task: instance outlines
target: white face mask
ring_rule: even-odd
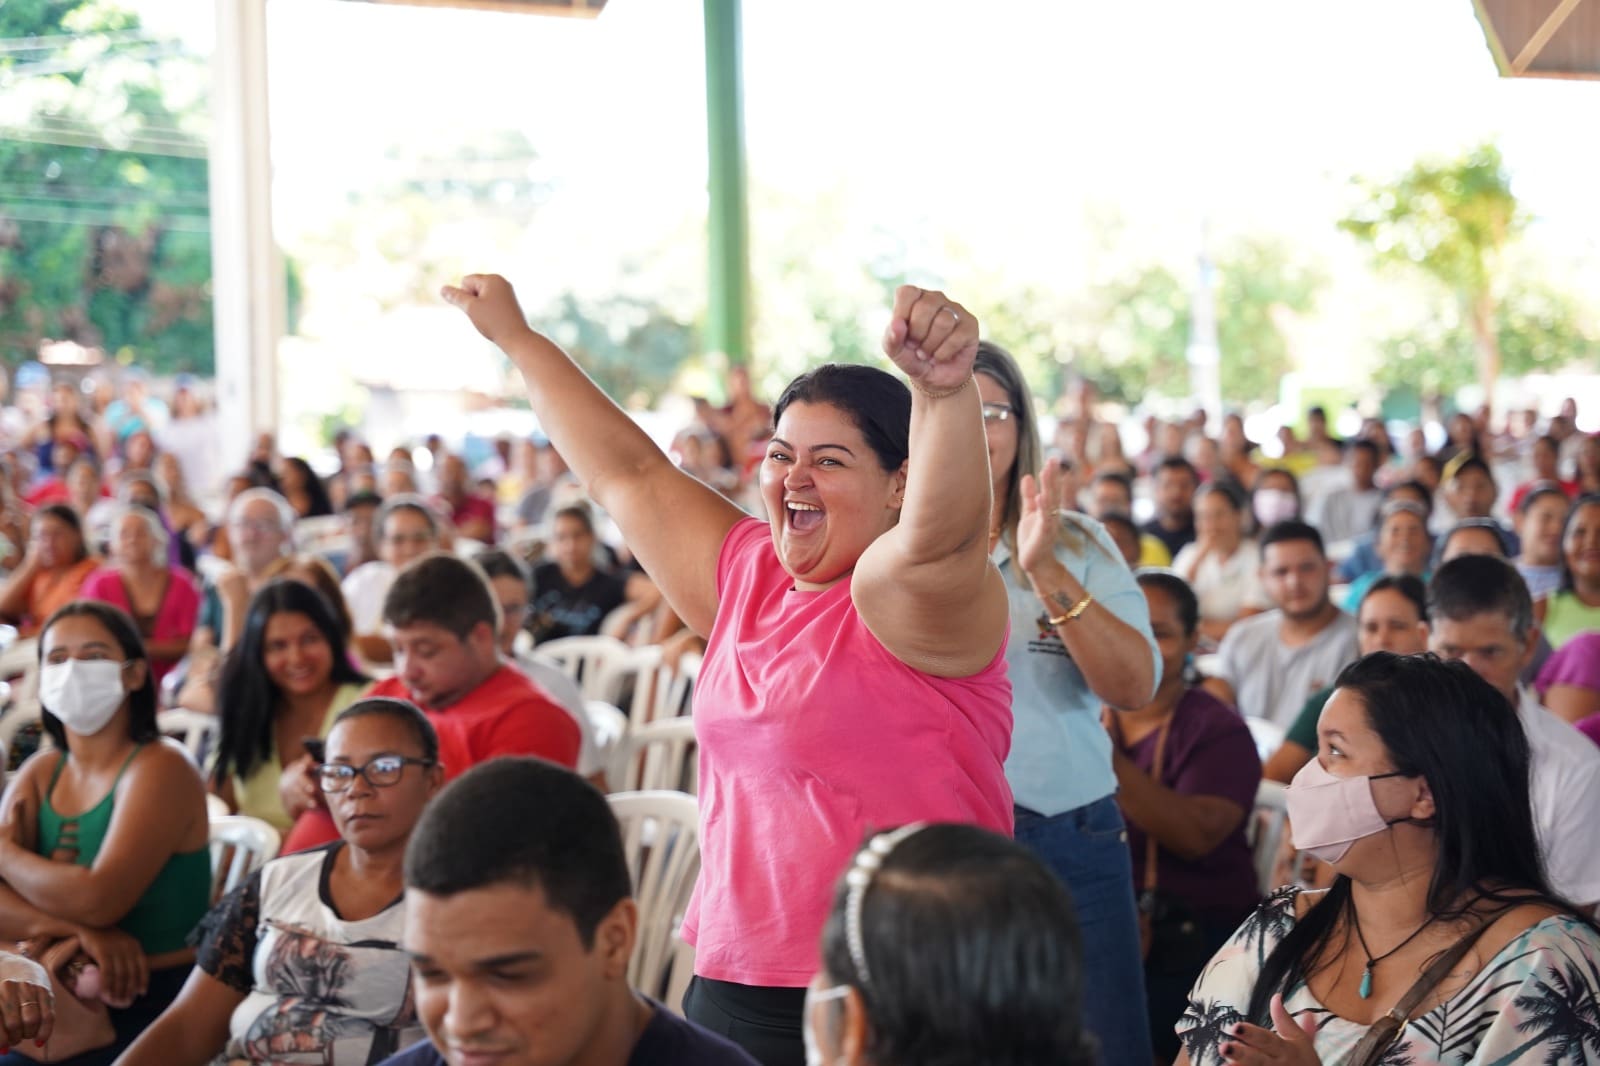
[[[1280,522],[1296,518],[1298,510],[1298,502],[1294,493],[1280,489],[1260,489],[1255,494],[1253,504],[1254,513],[1260,526],[1264,529]]]
[[[82,736],[92,735],[105,728],[122,704],[126,696],[121,677],[124,663],[110,660],[69,660],[57,663],[48,663],[41,668],[39,679],[39,696],[41,704],[58,718],[67,729]]]
[[[805,1048],[806,1066],[827,1066],[828,1060],[824,1055],[812,1027],[815,1006],[846,997],[851,989],[849,985],[840,985],[826,990],[807,989],[803,1011],[803,1039]]]

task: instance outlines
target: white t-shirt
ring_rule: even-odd
[[[381,625],[384,600],[397,574],[396,568],[387,562],[375,560],[357,567],[341,581],[341,589],[351,616],[354,632],[359,635],[379,632]]]
[[[1222,559],[1214,552],[1207,552],[1197,565],[1194,560],[1199,553],[1198,542],[1192,542],[1181,549],[1173,562],[1173,569],[1186,578],[1197,595],[1201,618],[1207,621],[1233,622],[1246,609],[1259,611],[1268,609],[1271,605],[1260,579],[1260,552],[1255,540],[1243,539],[1231,556]]]
[[[1543,707],[1533,691],[1522,687],[1516,708],[1530,747],[1530,793],[1534,819],[1551,884],[1556,893],[1582,906],[1600,903],[1600,838],[1595,827],[1600,811],[1600,751],[1573,726]]]
[[[1355,619],[1342,611],[1308,643],[1293,648],[1284,644],[1279,636],[1283,613],[1278,608],[1240,620],[1229,629],[1218,650],[1218,676],[1233,688],[1237,708],[1244,716],[1264,718],[1288,730],[1309,696],[1331,685],[1341,670],[1358,656],[1357,625]]]

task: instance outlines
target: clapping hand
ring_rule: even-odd
[[[1038,477],[1024,474],[1019,487],[1021,514],[1017,532],[1018,566],[1032,578],[1041,567],[1060,565],[1054,553],[1061,521],[1060,514],[1063,503],[1063,478],[1060,461],[1052,457],[1045,464]]]
[[[1220,1048],[1224,1061],[1242,1066],[1267,1066],[1274,1063],[1289,1066],[1321,1066],[1321,1060],[1314,1047],[1313,1039],[1316,1029],[1316,1017],[1308,1014],[1302,1019],[1296,1020],[1284,1006],[1282,994],[1274,994],[1270,1004],[1273,1026],[1271,1030],[1246,1023],[1237,1024]]]
[[[956,390],[971,376],[978,345],[978,322],[965,308],[946,297],[942,292],[905,285],[896,290],[891,320],[883,338],[883,350],[902,372],[924,393],[938,394]]]
[[[511,285],[504,277],[491,274],[472,274],[464,277],[459,286],[446,286],[441,289],[441,297],[463,311],[483,336],[503,349],[512,338],[530,330]]]

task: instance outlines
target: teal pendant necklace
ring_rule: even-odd
[[[1366,943],[1359,923],[1359,919],[1352,901],[1349,905],[1350,921],[1355,930],[1366,960],[1358,991],[1363,1000],[1370,998],[1372,989],[1372,974],[1375,966],[1405,947],[1437,919],[1438,915],[1432,915],[1411,934],[1395,947],[1382,955],[1374,957]]]

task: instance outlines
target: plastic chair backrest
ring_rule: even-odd
[[[281,835],[267,822],[250,816],[228,815],[210,819],[210,844],[213,872],[211,898],[213,903],[242,883],[248,876],[277,854]]]
[[[1276,781],[1264,780],[1259,785],[1255,803],[1246,826],[1246,835],[1251,845],[1258,886],[1264,896],[1278,887],[1274,875],[1287,821],[1286,786]]]
[[[656,790],[673,790],[698,795],[696,744],[693,718],[680,716],[656,721],[633,727],[615,748],[606,778],[616,791]]]
[[[214,746],[220,723],[216,716],[179,708],[159,712],[157,716],[157,728],[160,733],[178,740],[183,746],[197,766],[203,768],[207,757]]]
[[[684,965],[678,930],[700,867],[698,840],[698,804],[692,796],[668,791],[614,793],[607,798],[621,828],[625,855],[639,912],[639,935],[628,972],[629,984],[646,994],[669,1003],[669,989],[676,988],[680,1003],[684,976],[678,972]]]
[[[604,684],[606,662],[627,654],[630,648],[615,638],[596,636],[578,636],[554,639],[537,645],[532,652],[533,657],[561,669],[578,684],[585,699],[606,699]]]
[[[1267,719],[1254,716],[1244,716],[1261,761],[1265,762],[1281,747],[1286,737],[1286,732],[1282,727]]]
[[[629,731],[629,723],[626,715],[614,706],[602,700],[587,700],[584,709],[593,731],[594,743],[600,762],[599,768],[608,772],[617,749]]]

